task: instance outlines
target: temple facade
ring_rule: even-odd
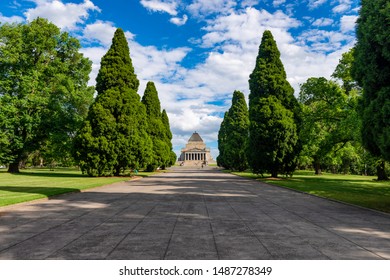
[[[187,142],[186,147],[181,150],[181,154],[179,158],[179,160],[183,166],[184,165],[188,166],[191,165],[199,165],[206,164],[210,161],[212,160],[210,152],[210,149],[206,147],[206,145],[203,141],[199,134],[195,131]]]

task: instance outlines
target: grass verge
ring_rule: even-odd
[[[5,169],[0,169],[0,207],[47,197],[70,192],[78,192],[82,190],[122,181],[126,181],[131,179],[130,175],[121,177],[91,177],[81,174],[81,172],[75,169],[61,169],[63,168],[52,171],[48,169],[31,169],[23,170],[18,174],[13,174],[7,173]],[[138,172],[137,176],[145,177],[155,173]]]
[[[329,174],[324,174],[319,176],[310,171],[297,171],[292,178],[279,178],[275,179],[270,177],[262,177],[249,172],[230,172],[233,174],[248,178],[255,179],[264,182],[297,190],[318,196],[332,199],[360,206],[390,213],[390,181],[375,181],[376,177],[353,175]]]

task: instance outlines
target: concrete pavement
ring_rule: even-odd
[[[211,259],[390,259],[390,215],[343,204],[223,173],[214,169],[196,169],[175,168],[169,173],[92,189],[86,192],[63,195],[47,200],[0,208],[0,259]]]

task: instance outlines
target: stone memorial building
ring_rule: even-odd
[[[186,147],[181,150],[181,154],[179,158],[179,161],[183,163],[181,164],[187,166],[193,165],[197,165],[206,164],[210,161],[212,161],[212,158],[210,153],[210,149],[206,147],[206,145],[203,141],[199,134],[195,131],[187,142]]]

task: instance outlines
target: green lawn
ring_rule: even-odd
[[[81,190],[109,184],[116,182],[130,180],[130,177],[89,177],[74,169],[56,169],[55,171],[51,171],[48,169],[32,169],[22,170],[20,174],[8,174],[5,169],[0,169],[0,207],[3,206],[32,200],[69,192],[76,192]],[[138,172],[137,176],[146,176],[151,175],[151,173]]]
[[[254,174],[247,172],[231,172],[234,174],[245,177],[259,180],[264,182],[289,188],[309,193],[315,195],[349,203],[390,213],[390,181],[375,181],[376,177],[352,175],[326,174],[319,176],[314,175],[314,172],[310,171],[299,171],[294,174],[293,178],[285,178],[273,179],[269,177],[262,178]]]

